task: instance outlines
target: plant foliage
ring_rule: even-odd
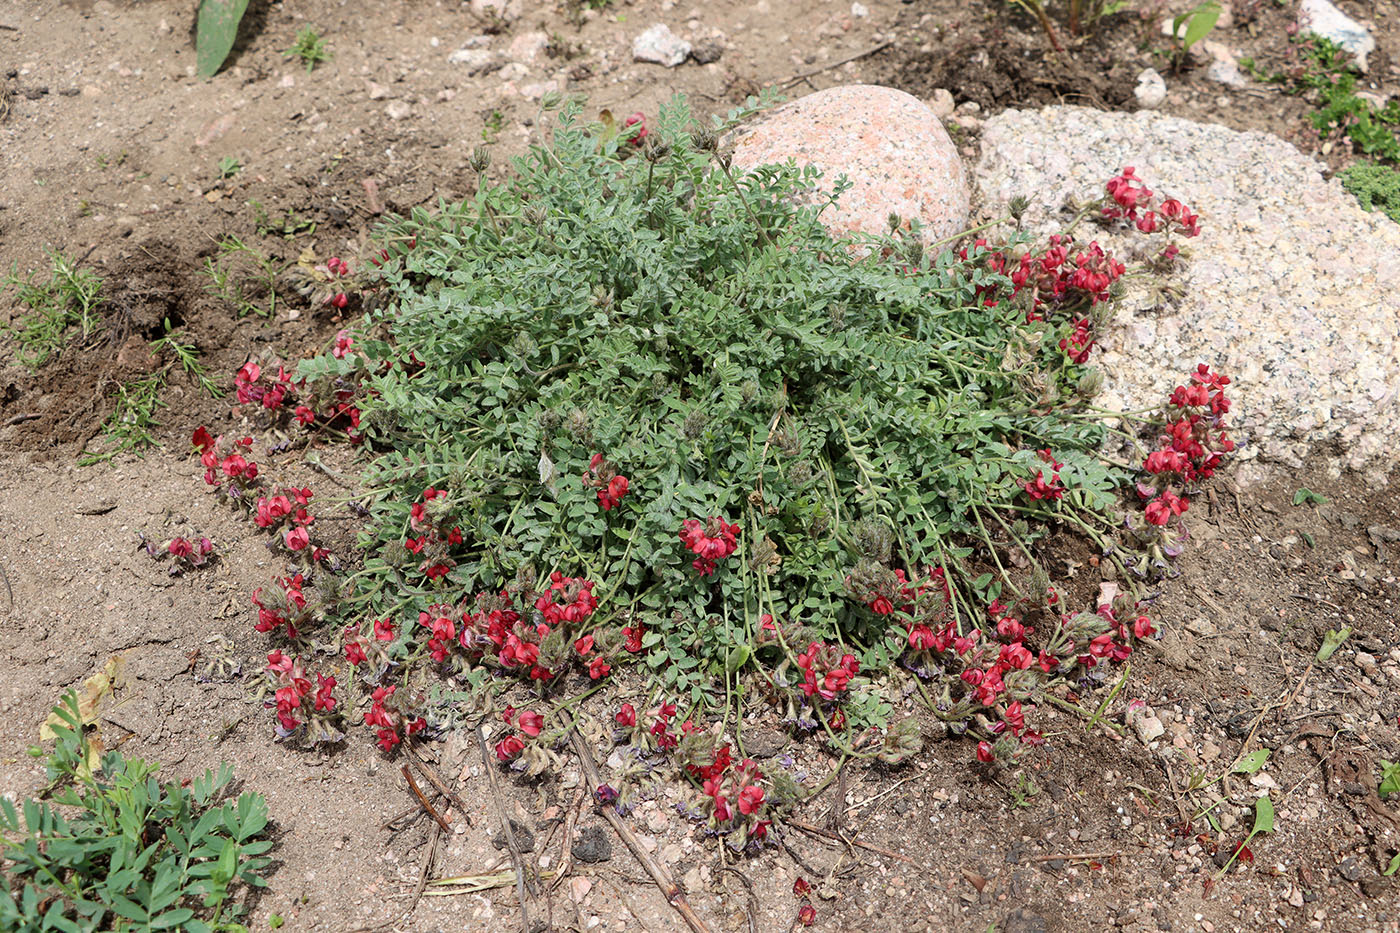
[[[48,777],[56,791],[51,803],[29,798],[19,808],[7,798],[0,798],[0,848],[7,863],[0,891],[0,929],[13,931],[184,930],[193,933],[244,928],[233,922],[243,911],[233,899],[238,890],[267,884],[258,873],[268,865],[267,807],[263,796],[248,792],[231,801],[223,799],[234,774],[228,764],[189,783],[160,783],[155,776],[159,765],[108,751],[96,773],[87,767],[92,750],[84,730],[77,695],[70,691],[54,709],[56,746],[47,758]]]
[[[372,497],[367,559],[353,603],[378,614],[455,600],[474,589],[498,589],[524,565],[595,579],[607,613],[665,618],[665,650],[651,653],[671,679],[699,670],[708,678],[743,663],[728,648],[750,644],[760,614],[801,619],[820,633],[880,649],[882,621],[851,600],[845,579],[859,564],[921,572],[930,565],[949,567],[955,613],[970,621],[970,602],[993,599],[1006,583],[995,566],[973,566],[973,545],[995,531],[1021,540],[1035,537],[1035,525],[1003,526],[997,513],[1044,517],[1050,504],[1027,504],[1019,482],[1037,476],[1036,448],[1052,448],[1065,463],[1066,506],[1103,514],[1122,475],[1096,460],[1104,428],[1074,411],[1074,387],[1083,372],[1054,347],[1067,323],[1027,322],[1024,307],[982,304],[978,286],[1007,281],[971,258],[924,253],[916,235],[862,243],[833,239],[819,221],[836,199],[819,194],[815,170],[773,165],[738,176],[712,150],[713,130],[696,128],[683,101],[664,110],[644,143],[580,123],[577,106],[565,109],[550,146],[531,150],[502,185],[483,184],[473,200],[418,212],[383,231],[393,257],[383,265],[381,299],[357,338],[365,356],[325,356],[302,363],[301,376],[334,382],[365,378],[361,430],[380,453],[364,476]],[[427,486],[442,487],[467,543],[449,576],[426,583],[402,543],[410,533],[410,506]],[[684,519],[723,516],[741,526],[739,552],[711,577],[698,577],[677,533]],[[632,492],[606,512],[582,479],[596,452],[631,477]]]

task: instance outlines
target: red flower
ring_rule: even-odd
[[[604,511],[608,511],[618,504],[621,498],[627,494],[629,487],[629,480],[626,476],[617,475],[610,480],[605,488],[598,490],[597,495],[598,500]]]
[[[575,651],[581,656],[585,656],[591,652],[594,646],[595,640],[592,635],[586,635],[577,639],[574,643]]]
[[[628,626],[623,628],[623,633],[625,638],[624,647],[628,652],[635,653],[640,653],[643,649],[642,639],[645,630],[643,626],[638,625],[634,627]]]
[[[1063,497],[1065,490],[1060,480],[1058,471],[1054,472],[1051,479],[1047,482],[1044,477],[1043,471],[1037,471],[1036,479],[1032,482],[1021,481],[1020,485],[1033,500],[1057,500]]]
[[[811,887],[809,882],[805,879],[799,876],[795,881],[793,885],[793,892],[794,896],[804,898],[809,896],[811,892]]]
[[[524,750],[525,744],[517,735],[510,735],[495,746],[495,754],[499,761],[505,762],[513,760]]]
[[[635,726],[636,722],[636,711],[632,704],[624,702],[615,716],[615,720],[618,724],[629,728]]]
[[[600,657],[595,657],[589,666],[589,675],[591,679],[597,680],[607,676],[610,672],[611,668],[604,658]]]
[[[984,740],[979,742],[976,753],[977,760],[984,763],[990,763],[995,760],[995,756],[992,744]]]
[[[192,440],[192,444],[203,453],[211,450],[215,447],[215,442],[213,438],[209,433],[206,427],[200,426],[193,431]]]
[[[803,904],[798,911],[798,921],[805,927],[812,926],[816,918],[816,909],[810,904]]]
[[[374,632],[376,640],[381,641],[393,641],[395,637],[394,626],[390,623],[388,619],[374,621]]]
[[[1189,504],[1184,498],[1175,495],[1169,491],[1164,491],[1161,495],[1149,502],[1145,510],[1145,516],[1148,522],[1154,525],[1163,526],[1167,524],[1173,516],[1178,516],[1188,510]]]
[[[352,641],[345,644],[344,648],[344,652],[347,659],[352,665],[357,667],[366,662],[367,657],[363,647],[358,641]]]
[[[933,630],[927,625],[918,624],[911,627],[908,634],[908,643],[913,650],[932,650],[936,644],[936,640]]]
[[[879,595],[870,603],[871,610],[878,615],[889,615],[894,611],[894,607],[891,601],[887,596]]]
[[[318,687],[315,698],[315,709],[319,711],[333,711],[337,702],[332,695],[332,691],[336,684],[335,676],[324,676],[318,673]]]
[[[637,132],[632,137],[630,141],[633,146],[641,146],[643,140],[648,134],[645,115],[640,112],[635,112],[623,120],[623,129],[625,130],[634,126],[638,127]]]
[[[750,815],[758,811],[763,803],[765,795],[761,787],[750,785],[743,788],[738,794],[738,808],[741,814]]]
[[[397,733],[393,728],[386,727],[378,730],[377,735],[377,744],[386,752],[391,752],[401,741]]]
[[[309,535],[307,531],[303,526],[288,530],[284,535],[284,539],[287,547],[294,552],[302,550],[309,546]]]
[[[683,521],[679,536],[688,549],[698,556],[692,565],[703,577],[713,572],[716,561],[727,558],[737,549],[737,538],[741,532],[739,526],[729,523],[718,517],[711,517],[703,524],[697,519],[687,519]]]
[[[544,720],[541,714],[534,712],[522,712],[519,716],[518,726],[521,732],[531,737],[535,737],[539,735],[543,728]]]

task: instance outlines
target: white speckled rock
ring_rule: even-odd
[[[744,170],[794,159],[799,165],[811,164],[823,171],[822,189],[829,192],[842,173],[854,184],[838,201],[835,210],[822,215],[832,233],[884,233],[892,212],[906,219],[919,218],[930,241],[965,229],[969,208],[969,192],[965,170],[952,142],[939,120],[926,105],[902,91],[877,86],[855,85],[827,89],[786,104],[744,130],[735,140],[734,166]]]
[[[1039,111],[1007,111],[986,122],[975,184],[992,211],[1019,193],[1033,200],[1026,220],[1050,230],[1050,215],[1071,195],[1085,201],[1100,196],[1106,179],[1129,164],[1154,192],[1180,199],[1200,213],[1201,236],[1187,242],[1191,254],[1178,283],[1186,295],[1174,308],[1131,288],[1097,355],[1111,393],[1130,410],[1153,405],[1198,362],[1210,362],[1235,380],[1233,422],[1247,444],[1239,454],[1296,469],[1313,452],[1324,455],[1333,470],[1360,469],[1379,482],[1400,457],[1400,227],[1378,212],[1366,214],[1336,180],[1323,180],[1320,164],[1273,135],[1232,130],[1146,112],[1109,113],[1074,107],[1049,107]],[[1121,255],[1130,251],[1137,239],[1084,230]]]

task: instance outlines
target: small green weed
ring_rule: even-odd
[[[1040,787],[1023,771],[1018,776],[1016,784],[1008,789],[1013,801],[1014,807],[1028,809],[1033,806],[1035,797],[1040,793]]]
[[[1328,502],[1328,498],[1305,487],[1301,487],[1295,494],[1291,502],[1295,506],[1306,504],[1324,504]]]
[[[230,179],[239,173],[243,167],[240,161],[236,158],[232,156],[226,156],[221,158],[218,164],[219,179]]]
[[[247,203],[253,212],[254,227],[260,236],[280,236],[289,240],[303,234],[314,234],[317,226],[315,221],[301,216],[292,210],[285,210],[280,219],[273,219],[259,201],[251,200]]]
[[[151,342],[152,351],[169,359],[160,369],[146,376],[117,385],[117,405],[102,427],[107,447],[101,450],[84,450],[78,462],[81,467],[109,460],[121,453],[130,451],[139,452],[156,444],[152,429],[160,425],[155,416],[158,410],[168,406],[159,396],[167,383],[170,370],[177,365],[211,397],[219,398],[224,392],[207,374],[198,358],[198,351],[194,344],[185,342],[179,334],[172,332],[167,320],[166,335]]]
[[[0,282],[0,288],[16,290],[18,303],[29,310],[7,329],[19,345],[15,357],[32,371],[59,354],[77,329],[79,340],[87,340],[99,325],[97,311],[100,301],[101,281],[93,272],[79,268],[75,260],[58,251],[50,251],[49,256],[51,267],[47,281],[37,281],[31,276],[20,278],[15,269]]]
[[[1378,786],[1378,793],[1382,800],[1391,796],[1400,793],[1400,763],[1392,762],[1383,759],[1380,760],[1381,776]]]
[[[165,384],[165,370],[163,369],[143,377],[117,385],[117,407],[103,424],[104,435],[109,445],[106,450],[83,450],[78,462],[81,467],[109,460],[121,452],[140,451],[157,443],[151,431],[160,424],[154,417],[158,409],[166,407],[159,395]]]
[[[1363,209],[1367,211],[1380,210],[1393,221],[1400,224],[1400,169],[1366,162],[1358,162],[1340,172],[1338,176],[1345,188],[1355,196]]]
[[[211,282],[206,287],[207,292],[223,299],[235,308],[239,317],[252,314],[264,317],[274,317],[277,307],[276,279],[283,267],[271,256],[266,256],[237,237],[230,235],[219,242],[219,257],[206,258],[204,272]],[[266,307],[254,300],[255,295]]]
[[[94,754],[84,728],[77,695],[70,690],[55,708],[55,748],[46,756],[54,803],[28,798],[18,808],[7,798],[0,798],[0,851],[8,862],[0,887],[0,929],[22,933],[45,931],[148,930],[177,929],[197,933],[245,929],[235,922],[245,911],[237,896],[267,884],[259,873],[268,866],[267,809],[263,796],[249,791],[234,800],[223,799],[234,775],[227,763],[184,786],[179,782],[160,783],[155,777],[160,765],[108,751],[97,769],[86,767]]]
[[[307,73],[311,73],[317,64],[330,60],[331,55],[326,48],[325,43],[313,27],[307,26],[300,31],[293,46],[284,53],[284,57],[291,58],[299,58],[306,67]]]
[[[495,142],[504,126],[504,114],[498,109],[493,109],[486,119],[482,132],[483,142],[490,144]]]

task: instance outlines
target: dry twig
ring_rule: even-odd
[[[633,832],[612,807],[603,807],[601,813],[661,890],[670,904],[674,907],[694,933],[709,933],[709,929],[691,907],[683,891],[666,870],[643,848]],[[568,726],[572,744],[579,759],[590,793],[595,793],[602,781],[591,753],[568,713],[564,711],[563,716]]]
[[[444,832],[451,832],[451,826],[433,807],[419,787],[407,765],[403,765],[401,769],[410,789],[417,799],[422,807]]]
[[[501,830],[506,840],[516,872],[516,892],[522,915],[522,928],[528,933],[532,930],[528,915],[527,896],[527,887],[532,896],[535,892],[535,887],[532,879],[528,878],[524,857],[516,840],[501,796],[493,766],[488,753],[488,742],[484,720],[477,727],[478,742],[483,763],[501,825]]]
[[[915,859],[882,847],[855,839],[849,839],[838,833],[815,825],[791,819],[786,819],[784,824],[811,834],[837,840],[849,846],[854,846],[913,865],[919,864]]]

